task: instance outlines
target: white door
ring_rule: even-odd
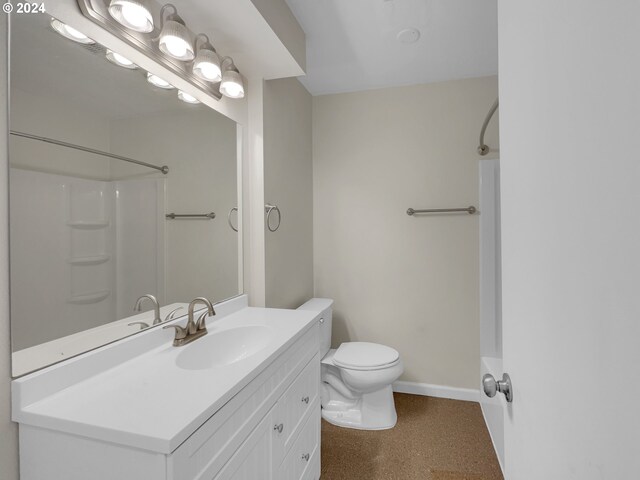
[[[515,396],[505,416],[505,459],[507,480],[630,480],[640,478],[640,0],[499,0],[501,189],[502,199],[503,333],[504,370],[510,374]]]

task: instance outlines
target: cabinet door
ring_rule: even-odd
[[[274,479],[273,472],[273,456],[272,449],[274,432],[272,415],[270,412],[252,432],[234,455],[215,478],[215,480],[270,480]]]

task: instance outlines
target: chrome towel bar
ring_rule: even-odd
[[[464,208],[457,208],[435,209],[421,209],[415,210],[417,209],[410,208],[406,211],[407,215],[411,216],[415,214],[430,213],[437,213],[460,212],[466,212],[469,214],[473,214],[477,212],[477,207],[471,206]]]
[[[201,214],[178,214],[172,213],[166,214],[166,218],[170,219],[183,218],[201,218],[214,219],[217,215],[213,212],[209,212],[211,213]]]

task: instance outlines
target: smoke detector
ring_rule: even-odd
[[[397,34],[397,38],[401,43],[406,44],[410,44],[414,43],[418,41],[421,35],[419,30],[414,28],[408,28],[402,30]]]

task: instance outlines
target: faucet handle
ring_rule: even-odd
[[[184,308],[181,306],[173,310],[165,317],[164,321],[166,321],[174,319],[176,312]]]
[[[206,318],[208,315],[208,311],[204,311],[199,317],[196,323],[197,332],[198,331],[205,330],[206,332]]]
[[[127,326],[141,325],[140,326],[140,330],[142,330],[148,328],[149,328],[149,324],[145,322],[139,321],[135,321],[137,322],[132,322],[127,324]]]
[[[162,328],[165,329],[174,328],[175,330],[175,334],[174,341],[183,339],[187,337],[188,332],[186,328],[182,327],[179,325],[167,325]]]

